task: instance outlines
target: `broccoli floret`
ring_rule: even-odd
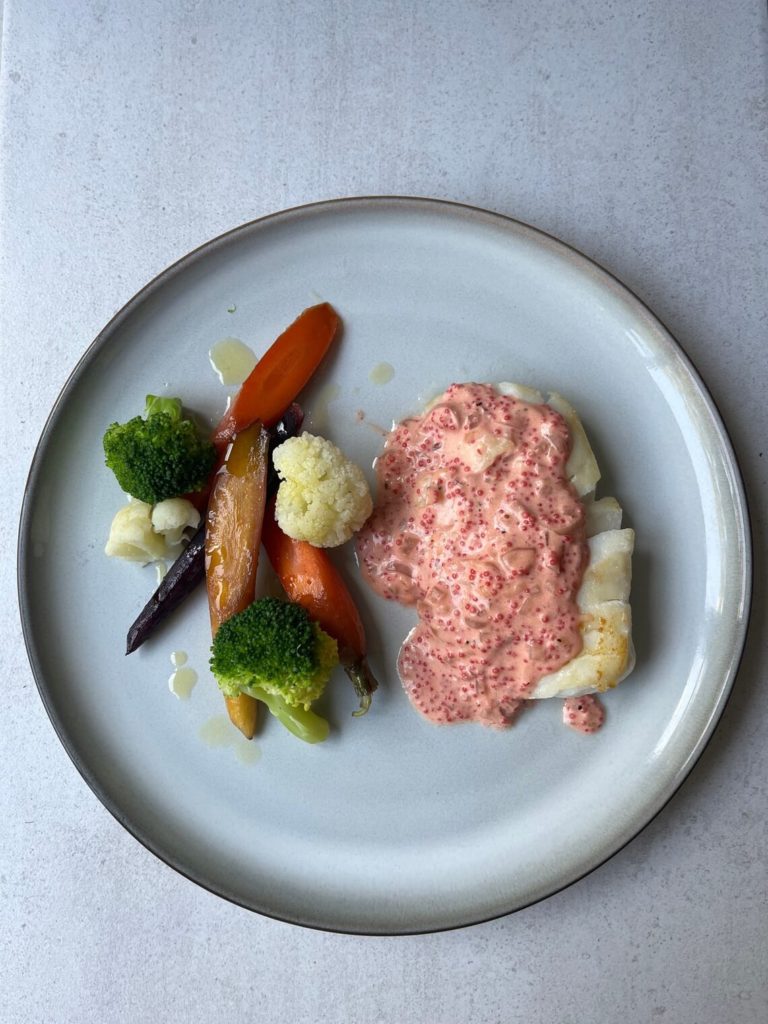
[[[147,395],[144,416],[135,417],[124,424],[114,423],[107,428],[103,440],[106,464],[113,471],[120,486],[129,495],[151,505],[202,489],[215,465],[216,451],[212,443],[201,438],[195,425],[190,419],[183,417],[181,400]]]
[[[227,620],[219,628],[212,644],[210,666],[223,693],[230,698],[246,693],[264,702],[272,713],[294,734],[312,743],[325,739],[328,732],[327,722],[310,710],[310,704],[322,694],[338,659],[337,643],[310,619],[305,609],[298,604],[271,598],[261,598]]]

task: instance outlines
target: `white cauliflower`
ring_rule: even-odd
[[[364,523],[371,513],[373,505],[367,481],[361,469],[345,457],[335,445],[326,439],[306,433],[285,441],[273,451],[273,463],[281,479],[276,501],[276,519],[283,532],[294,539],[307,541],[317,547],[334,547],[346,542]]]
[[[161,502],[154,506],[133,498],[126,506],[118,510],[111,524],[109,537],[105,549],[107,555],[145,564],[166,559],[175,559],[182,550],[185,529],[199,526],[200,515],[187,499],[173,498]]]
[[[181,498],[169,498],[158,503],[152,508],[151,519],[152,527],[155,532],[163,535],[170,554],[170,549],[176,549],[176,555],[180,552],[186,529],[196,530],[200,522],[200,514],[188,500]]]

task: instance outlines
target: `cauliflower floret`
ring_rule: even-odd
[[[163,535],[169,549],[180,549],[186,529],[196,530],[200,522],[200,514],[188,500],[181,498],[171,498],[158,503],[152,508],[151,519],[152,527],[155,532]]]
[[[111,524],[109,537],[105,549],[107,555],[145,564],[174,558],[180,553],[185,529],[199,525],[199,514],[187,499],[169,499],[154,506],[133,498],[127,505],[118,510]]]
[[[105,549],[107,555],[144,563],[158,560],[165,557],[165,541],[163,535],[153,532],[151,518],[152,505],[133,498],[127,505],[119,509],[112,522],[108,539]]]
[[[336,446],[326,439],[308,433],[285,441],[273,451],[273,463],[281,479],[276,501],[276,519],[283,532],[294,539],[307,541],[317,547],[334,547],[346,542],[364,523],[371,513],[373,505],[367,481],[361,469],[346,458]]]

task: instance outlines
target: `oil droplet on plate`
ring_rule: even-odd
[[[168,683],[169,689],[179,700],[188,700],[192,691],[198,680],[198,676],[194,669],[187,667],[180,667],[175,670],[169,678]]]
[[[381,362],[374,367],[369,373],[369,379],[373,384],[382,385],[386,384],[392,380],[395,374],[394,367],[389,363],[385,362]]]
[[[178,650],[173,652],[170,657],[171,663],[176,668],[180,667],[186,664],[188,660],[188,657],[186,652],[182,650]]]
[[[234,744],[234,737],[233,733],[234,727],[226,716],[222,715],[217,715],[203,723],[199,730],[199,737],[208,747],[225,747]]]
[[[161,560],[155,563],[156,579],[156,585],[159,586],[167,573],[168,569],[166,562]]]
[[[340,388],[338,384],[331,382],[318,389],[313,398],[309,415],[312,429],[322,434],[327,430],[329,419],[329,405],[340,396]]]
[[[251,740],[248,740],[240,734],[225,715],[217,715],[205,722],[199,729],[199,737],[209,748],[221,748],[230,747],[234,749],[237,759],[244,764],[252,764],[257,762],[261,759],[262,753],[261,748]]]
[[[252,764],[258,762],[261,758],[261,748],[251,740],[250,741],[241,736],[236,739],[235,750],[237,758],[242,764]]]
[[[209,351],[209,360],[221,383],[226,386],[239,385],[247,378],[259,360],[252,350],[239,339],[227,337],[216,342]]]

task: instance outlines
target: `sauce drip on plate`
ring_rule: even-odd
[[[576,731],[588,734],[598,731],[603,725],[605,718],[605,710],[599,698],[593,695],[587,695],[580,697],[572,697],[564,700],[563,711],[563,722]]]
[[[378,491],[374,513],[358,536],[358,554],[363,572],[373,588],[385,597],[416,607],[420,620],[402,646],[397,667],[410,700],[421,713],[438,724],[472,719],[496,727],[508,726],[538,679],[567,663],[582,650],[576,596],[588,557],[583,506],[564,473],[570,450],[570,434],[564,419],[550,406],[530,404],[480,384],[454,384],[423,415],[404,420],[387,435],[384,450],[376,464]]]

